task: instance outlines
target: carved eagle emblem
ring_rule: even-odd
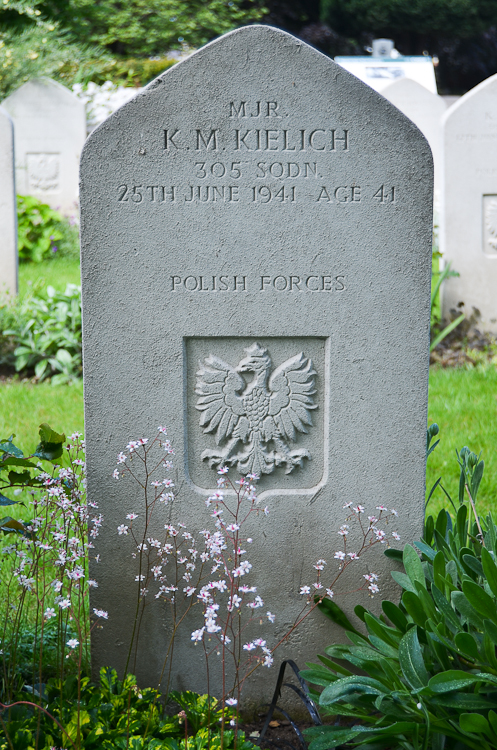
[[[235,466],[240,473],[270,474],[277,466],[286,465],[285,473],[290,473],[296,465],[302,466],[304,458],[311,459],[309,451],[304,449],[291,449],[290,444],[295,442],[298,433],[307,433],[307,427],[312,426],[311,410],[318,408],[313,399],[315,371],[311,360],[302,352],[284,362],[271,373],[271,360],[266,349],[256,343],[244,350],[247,355],[235,368],[212,354],[200,363],[195,390],[199,397],[195,407],[201,412],[200,425],[205,433],[215,433],[216,444],[223,447],[218,450],[205,449],[202,454],[202,460],[208,460],[210,466],[228,465]]]

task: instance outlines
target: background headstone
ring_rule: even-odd
[[[41,78],[28,81],[2,102],[2,106],[8,111],[14,122],[15,130],[15,151],[17,191],[21,194],[33,195],[67,215],[73,214],[77,211],[79,158],[86,136],[86,124],[84,104],[62,85],[47,78]]]
[[[18,290],[17,220],[14,163],[14,134],[12,120],[4,109],[0,106],[0,297],[5,294],[16,295]]]
[[[437,196],[440,187],[442,150],[441,133],[441,120],[447,109],[446,105],[441,97],[431,92],[425,87],[413,80],[404,77],[384,89],[380,93],[399,109],[411,120],[416,124],[428,141],[434,158],[434,179],[435,189]]]
[[[92,133],[83,152],[81,166],[82,273],[84,329],[85,422],[89,497],[98,502],[106,524],[95,544],[101,562],[92,564],[92,575],[100,581],[91,606],[109,610],[109,622],[93,635],[93,664],[124,667],[136,602],[130,547],[116,531],[128,512],[138,512],[138,495],[132,487],[112,478],[116,457],[131,439],[152,434],[158,423],[166,423],[176,451],[179,518],[192,528],[205,527],[205,499],[216,486],[217,474],[202,459],[202,452],[217,450],[213,435],[202,432],[195,375],[211,354],[235,368],[253,344],[267,349],[273,370],[301,352],[316,369],[314,426],[293,445],[296,450],[308,450],[312,458],[287,475],[283,465],[260,478],[258,493],[271,512],[250,550],[251,585],[257,584],[266,607],[277,615],[275,630],[263,633],[272,644],[285,633],[302,606],[299,585],[313,580],[313,562],[324,557],[332,571],[346,502],[360,502],[373,512],[380,503],[397,508],[403,541],[421,534],[424,512],[432,214],[432,160],[428,144],[418,129],[383,97],[302,41],[273,28],[253,25],[225,35],[163,74]],[[152,601],[142,627],[142,642],[136,667],[141,683],[156,684],[164,655],[165,611]],[[176,643],[173,676],[181,689],[205,691],[203,652],[191,643],[190,632],[204,623],[199,612]],[[316,614],[275,656],[290,656],[302,665],[340,635]],[[266,702],[277,679],[259,671],[251,678],[246,697]],[[381,544],[366,563],[380,575],[383,593],[395,595]],[[336,598],[349,612],[356,603],[371,604],[365,592],[358,592],[362,570],[343,584],[353,595]],[[157,514],[157,535],[163,527],[165,515]]]
[[[440,247],[445,264],[450,262],[453,270],[461,276],[447,279],[442,288],[443,315],[448,317],[452,309],[471,315],[474,306],[478,309],[482,316],[479,328],[497,333],[497,75],[494,75],[470,91],[448,110],[443,120],[444,152],[440,237]]]

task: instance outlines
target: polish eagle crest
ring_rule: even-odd
[[[210,467],[225,465],[236,466],[239,473],[271,474],[276,467],[285,465],[285,473],[290,473],[297,465],[302,466],[304,458],[312,458],[307,449],[291,449],[291,444],[296,441],[297,433],[308,433],[307,428],[312,426],[311,411],[317,408],[313,397],[316,392],[314,386],[315,372],[312,361],[301,352],[283,363],[270,374],[272,362],[266,348],[255,343],[245,349],[246,355],[235,368],[213,354],[200,363],[195,392],[199,396],[196,407],[201,413],[200,425],[205,433],[214,433],[218,450],[205,449],[201,458],[208,461]]]

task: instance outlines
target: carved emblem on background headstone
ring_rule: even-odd
[[[48,153],[27,153],[28,190],[41,191],[56,191],[60,189],[60,154]]]
[[[497,250],[497,196],[489,196],[484,196],[484,218],[487,237],[487,242],[493,252]]]
[[[271,360],[266,349],[255,343],[244,351],[248,354],[235,368],[212,354],[201,363],[197,375],[196,392],[199,396],[196,407],[201,413],[200,424],[205,433],[215,433],[216,445],[227,443],[219,450],[205,449],[202,454],[202,460],[208,460],[211,467],[218,465],[236,465],[239,473],[271,474],[276,466],[285,465],[285,473],[290,473],[296,465],[302,466],[304,458],[311,459],[309,451],[305,449],[290,449],[290,444],[295,442],[298,432],[307,433],[307,426],[312,426],[311,410],[318,408],[313,399],[315,393],[314,382],[315,371],[311,360],[301,352],[278,367],[270,374]],[[253,376],[246,380],[241,373]],[[272,449],[268,450],[270,442]]]

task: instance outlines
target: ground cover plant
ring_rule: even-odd
[[[111,747],[187,749],[189,735],[194,734],[196,748],[251,748],[238,728],[238,698],[246,677],[259,667],[273,665],[273,653],[285,636],[272,646],[246,630],[251,621],[259,620],[264,603],[255,586],[244,583],[252,568],[242,547],[253,544],[240,530],[251,513],[266,517],[269,508],[259,508],[253,475],[230,481],[227,469],[219,468],[218,490],[205,502],[213,528],[190,534],[182,523],[166,524],[164,542],[150,537],[149,524],[155,505],[174,503],[174,485],[168,475],[172,468],[173,449],[162,426],[155,439],[131,441],[119,455],[114,477],[120,482],[127,477],[138,482],[144,493],[144,507],[128,515],[115,534],[130,538],[137,575],[137,607],[127,666],[133,666],[143,612],[157,598],[165,599],[176,613],[172,639],[187,615],[196,602],[200,627],[191,633],[191,640],[203,648],[208,666],[209,658],[221,657],[223,677],[221,701],[191,693],[167,691],[165,701],[182,709],[172,717],[164,711],[165,703],[157,690],[139,688],[129,673],[121,682],[112,668],[102,668],[98,685],[91,684],[87,675],[90,632],[108,619],[106,610],[89,606],[88,590],[99,585],[88,569],[89,556],[98,562],[93,543],[104,521],[94,502],[86,502],[84,471],[84,446],[79,433],[74,433],[66,446],[65,437],[44,424],[40,428],[40,442],[33,453],[25,455],[11,436],[0,442],[0,504],[10,508],[18,505],[18,518],[8,515],[0,519],[3,564],[0,699],[0,748]],[[386,507],[364,525],[359,521],[364,509],[347,506],[348,522],[340,527],[343,550],[335,552],[336,565],[327,573],[324,559],[314,565],[314,583],[301,586],[302,609],[288,635],[318,606],[312,596],[333,597],[332,589],[345,569],[357,562],[372,546],[384,543],[387,533],[376,524],[388,522]],[[347,547],[349,522],[358,522],[363,536],[357,552]],[[373,594],[379,592],[376,575],[364,574],[363,585]],[[269,610],[263,618],[272,624],[276,616]],[[54,467],[42,468],[40,461],[52,463]],[[233,669],[224,668],[233,659]]]
[[[497,746],[497,526],[491,514],[479,515],[476,509],[484,466],[482,459],[465,447],[458,453],[459,485],[455,500],[446,495],[451,513],[443,508],[437,516],[427,515],[423,538],[412,546],[407,544],[402,551],[390,550],[385,554],[402,559],[404,572],[391,572],[401,589],[401,601],[382,601],[383,614],[379,617],[359,606],[354,610],[365,629],[357,630],[336,606],[326,608],[325,613],[345,627],[351,645],[331,645],[320,658],[320,664],[311,664],[301,675],[324,690],[313,693],[324,714],[347,718],[347,724],[313,728],[307,732],[311,750],[327,750],[336,746],[387,748],[394,746],[408,750],[454,750],[461,747],[488,750]],[[429,432],[428,445],[438,431],[436,424]]]

